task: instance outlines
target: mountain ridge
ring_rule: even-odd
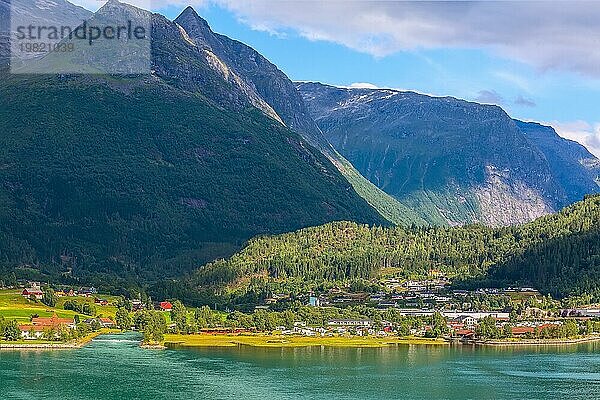
[[[333,220],[356,220],[377,224],[389,223],[358,194],[330,161],[303,138],[252,104],[239,80],[227,80],[187,38],[177,24],[157,14],[152,14],[152,74],[143,76],[111,75],[6,75],[0,84],[0,115],[5,133],[0,138],[0,197],[4,206],[0,213],[0,268],[17,268],[31,278],[62,274],[69,279],[84,279],[110,285],[117,277],[134,283],[180,275],[212,259],[231,254],[249,238],[319,224]],[[114,1],[102,7],[94,18],[109,18],[114,13],[137,12]]]
[[[599,188],[581,164],[571,162],[568,168],[578,168],[584,182],[575,188],[565,175],[557,173],[568,166],[566,160],[559,160],[550,153],[551,146],[538,146],[522,132],[515,121],[498,106],[481,104],[450,97],[434,97],[414,92],[384,89],[340,88],[318,83],[302,82],[296,84],[308,105],[311,113],[333,146],[352,162],[365,177],[389,194],[418,211],[428,222],[455,225],[477,222],[493,225],[508,225],[528,221],[557,210],[564,206],[582,198],[584,194],[597,192]],[[548,158],[556,162],[551,166]],[[553,146],[565,145],[564,141]]]

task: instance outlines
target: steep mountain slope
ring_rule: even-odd
[[[333,146],[366,177],[386,192],[419,211],[421,216],[431,222],[454,225],[475,222],[496,226],[525,222],[554,211],[582,197],[583,193],[593,192],[599,190],[581,164],[578,171],[588,179],[574,191],[564,174],[560,175],[558,171],[576,168],[572,163],[568,166],[559,159],[552,159],[553,168],[547,158],[553,156],[546,147],[547,154],[522,132],[514,121],[500,107],[476,104],[451,98],[436,98],[409,92],[386,90],[337,88],[316,83],[298,83],[297,86],[309,107],[311,113]]]
[[[323,280],[338,281],[360,278],[376,278],[384,268],[386,273],[394,272],[398,276],[409,278],[426,278],[431,270],[438,270],[458,280],[472,278],[483,279],[484,284],[489,284],[489,278],[496,283],[533,285],[545,292],[559,296],[578,295],[586,292],[600,298],[600,199],[596,194],[557,213],[520,226],[500,228],[491,228],[478,225],[449,228],[408,229],[399,227],[380,228],[345,222],[337,222],[280,235],[253,239],[244,249],[228,259],[209,264],[197,271],[192,281],[197,286],[244,283],[250,275],[279,280],[298,278],[317,285]]]
[[[217,58],[255,93],[262,99],[269,104],[283,123],[290,128],[302,133],[316,147],[323,145],[324,139],[318,127],[309,115],[302,98],[289,78],[273,64],[255,50],[240,42],[213,32],[206,21],[197,14],[194,9],[188,6],[174,22],[183,28],[188,35],[190,41],[196,45],[199,52],[210,54]]]
[[[573,202],[582,198],[587,194],[597,192],[600,185],[600,161],[579,143],[560,137],[552,127],[530,122],[515,121],[520,129],[535,146],[543,152],[548,161],[553,174],[565,189],[569,201]]]
[[[3,129],[0,144],[0,256],[2,265],[32,265],[82,276],[149,278],[178,275],[213,258],[229,255],[247,239],[259,234],[283,232],[335,220],[353,220],[383,225],[387,222],[356,192],[331,162],[299,135],[283,126],[248,86],[211,64],[212,56],[200,52],[181,27],[159,15],[152,15],[152,75],[141,77],[107,76],[4,76],[0,85],[0,119]],[[112,0],[96,17],[140,11]]]
[[[267,114],[299,133],[311,144],[328,157],[353,186],[355,190],[391,222],[404,225],[417,224],[422,225],[427,223],[407,207],[382,191],[366,179],[328,143],[321,131],[310,115],[301,96],[290,79],[273,64],[255,50],[240,42],[213,32],[206,21],[189,6],[174,22],[185,31],[187,42],[193,45],[198,54],[207,58],[209,66],[235,84],[245,88],[244,92],[250,97],[252,104],[263,110]],[[226,99],[225,103],[221,102],[224,106],[229,106],[232,99]],[[169,75],[168,71],[159,71],[160,74]],[[181,71],[176,71],[177,76],[181,76]]]

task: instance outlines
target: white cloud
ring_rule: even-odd
[[[559,135],[565,138],[577,141],[585,146],[593,154],[600,159],[600,122],[593,125],[585,121],[579,120],[578,121],[566,122],[553,121],[551,124],[556,130]]]
[[[357,82],[350,85],[349,84],[349,88],[354,88],[373,89],[382,89],[379,87],[371,83],[363,82]]]
[[[210,0],[234,12],[242,21],[255,28],[272,32],[292,30],[311,40],[325,40],[341,44],[353,49],[381,57],[400,51],[433,48],[454,48],[487,49],[497,54],[530,64],[542,70],[559,69],[600,77],[600,47],[597,39],[600,35],[600,2],[558,1],[525,1],[521,2],[495,1],[464,2],[460,1],[427,2],[423,1],[291,1],[269,0]]]

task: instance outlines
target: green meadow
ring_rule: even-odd
[[[109,302],[109,306],[102,306],[94,303],[94,297],[85,297],[81,296],[69,297],[60,297],[55,307],[49,307],[43,304],[39,301],[35,302],[25,298],[21,294],[21,290],[16,289],[0,290],[0,315],[9,320],[13,319],[24,323],[29,322],[32,315],[37,315],[41,317],[49,317],[56,313],[58,317],[65,318],[74,318],[75,315],[79,315],[83,319],[90,317],[70,310],[64,310],[63,306],[66,300],[76,300],[81,303],[87,303],[95,305],[97,316],[114,318],[116,312],[116,308],[113,304],[116,298],[112,296],[97,295],[100,298],[105,299]]]

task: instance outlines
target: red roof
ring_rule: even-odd
[[[171,310],[172,308],[172,304],[170,302],[166,301],[160,303],[160,308],[164,310]]]
[[[24,289],[22,293],[22,295],[43,295],[43,293],[41,290],[33,289]]]
[[[64,318],[60,318],[54,313],[53,316],[49,318],[42,318],[38,317],[36,318],[32,318],[32,324],[38,326],[54,327],[60,325],[64,324],[69,325],[74,323],[74,319]]]
[[[542,324],[544,325],[540,325],[538,328],[540,331],[544,329],[551,328],[557,328],[558,326],[554,324]]]
[[[512,330],[512,334],[515,335],[521,335],[529,333],[534,333],[535,331],[536,330],[532,327],[513,327]]]
[[[465,329],[459,329],[461,330],[456,330],[454,333],[459,336],[470,336],[474,334],[475,333],[473,330]]]
[[[45,328],[44,326],[26,325],[19,325],[19,330],[20,328],[21,332],[29,332],[33,331],[38,332],[43,332]]]
[[[100,318],[100,321],[103,323],[113,323],[113,321],[109,318]]]

